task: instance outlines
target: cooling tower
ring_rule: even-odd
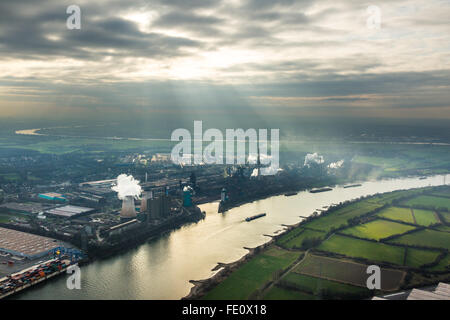
[[[134,201],[134,197],[132,196],[126,196],[123,201],[122,204],[122,209],[120,215],[121,218],[134,218],[136,217],[136,213]]]

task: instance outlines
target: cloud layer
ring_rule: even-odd
[[[409,115],[432,115],[437,113],[450,119],[449,87],[450,59],[450,2],[439,0],[392,1],[379,0],[375,2],[316,0],[230,0],[226,1],[184,0],[122,1],[116,0],[76,1],[81,10],[81,30],[67,30],[66,25],[66,7],[74,3],[52,0],[41,0],[38,6],[34,0],[16,0],[0,3],[0,107],[4,115],[13,115],[46,108],[66,112],[101,110],[119,113],[124,110],[178,110],[182,108],[268,108],[304,110],[349,110],[355,114],[380,116],[393,114],[393,110],[412,110]],[[380,29],[374,28],[368,22],[372,15],[366,9],[373,4],[380,10]]]

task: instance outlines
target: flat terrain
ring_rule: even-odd
[[[298,252],[291,252],[272,247],[263,253],[254,257],[248,262],[234,272],[225,280],[207,294],[203,299],[217,299],[221,300],[232,299],[248,299],[250,295],[264,283],[272,279],[275,272],[279,270],[287,267],[295,261],[300,255]],[[239,291],[235,289],[239,287]]]
[[[263,299],[266,300],[315,300],[317,299],[314,295],[306,293],[301,291],[295,290],[289,289],[291,290],[281,288],[276,286],[274,286],[264,297]]]
[[[404,248],[370,241],[356,239],[339,235],[333,235],[331,238],[323,242],[318,248],[320,250],[340,254],[349,257],[366,259],[371,261],[386,262],[399,265],[403,265]]]
[[[424,250],[413,248],[407,248],[405,265],[412,267],[419,268],[423,265],[431,262],[435,261],[438,256],[440,255],[440,251],[434,251]]]
[[[436,231],[428,229],[427,229],[411,233],[400,237],[389,242],[393,243],[424,247],[442,248],[450,250],[450,234],[446,232]]]
[[[301,232],[289,233],[282,237],[277,241],[278,244],[286,248],[292,249],[293,248],[301,248],[304,240],[307,239],[316,239],[318,238],[323,239],[325,235],[325,232],[308,229],[305,229],[299,228],[294,230],[298,231],[296,230],[301,230]]]
[[[299,226],[280,236],[275,241],[276,245],[258,255],[235,271],[225,280],[207,294],[205,299],[237,299],[253,297],[264,299],[296,299],[300,300],[329,299],[357,299],[366,298],[378,292],[369,291],[366,287],[368,265],[382,265],[382,288],[381,293],[399,290],[406,284],[419,286],[448,278],[450,271],[450,253],[444,254],[450,247],[450,225],[446,225],[450,217],[450,213],[436,208],[442,208],[450,198],[434,196],[450,193],[450,187],[438,187],[395,192],[378,195],[334,208],[314,218],[302,222]],[[299,262],[297,258],[302,254],[306,254]],[[304,246],[307,239],[311,240]]]
[[[393,220],[395,220],[409,223],[413,223],[415,222],[411,209],[408,208],[390,207],[381,211],[378,215],[378,216]]]
[[[416,222],[416,224],[423,226],[429,226],[440,222],[436,215],[434,211],[419,209],[414,208],[413,210],[413,214]]]
[[[332,298],[336,299],[339,297],[360,297],[368,294],[368,290],[364,288],[317,277],[296,273],[291,273],[285,277],[281,283],[282,286],[307,293],[317,296],[326,295],[326,297],[321,298]]]
[[[437,271],[441,272],[445,271],[450,272],[450,255],[448,252],[447,254],[437,265],[430,268],[428,269],[432,271]]]
[[[450,198],[432,196],[426,195],[422,195],[407,201],[404,204],[408,206],[414,207],[421,206],[429,208],[445,208],[450,211]]]
[[[347,224],[347,221],[352,218],[358,217],[365,214],[370,212],[378,208],[382,207],[382,204],[372,202],[368,201],[363,201],[354,203],[332,212],[327,215],[320,218],[312,221],[307,224],[308,228],[319,230],[327,232],[334,228]]]
[[[326,257],[313,255],[309,254],[305,259],[294,271],[294,272],[315,277],[318,277],[362,287],[366,289],[367,273],[368,265]],[[381,273],[381,286],[383,290],[394,290],[398,288],[404,276],[404,272],[382,268]]]
[[[345,229],[342,233],[362,238],[378,240],[394,235],[401,234],[411,230],[415,230],[415,227],[407,225],[384,220],[376,220],[368,223],[356,226],[351,228]]]

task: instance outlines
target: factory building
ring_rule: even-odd
[[[45,211],[45,213],[51,215],[66,218],[73,218],[93,213],[96,209],[91,208],[75,206],[71,205],[67,205],[67,206],[60,207],[52,209]]]
[[[53,249],[60,246],[56,239],[35,235],[28,233],[4,228],[0,227],[0,252],[12,254],[12,255],[30,259],[34,259],[45,256]]]
[[[38,194],[38,196],[39,198],[52,201],[65,202],[68,200],[61,194],[57,193],[50,192],[52,193],[48,193]]]
[[[166,193],[157,197],[153,197],[153,190],[145,194],[145,198],[143,198],[143,202],[146,202],[142,205],[141,203],[141,211],[142,213],[146,212],[148,216],[148,221],[157,220],[163,219],[169,216],[170,212],[170,207],[171,199],[166,188]],[[145,208],[145,210],[142,209]]]

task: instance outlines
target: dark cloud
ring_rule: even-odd
[[[423,108],[449,105],[450,74],[447,23],[449,6],[441,3],[439,7],[428,6],[423,16],[415,14],[416,7],[403,0],[397,6],[390,0],[380,0],[375,3],[383,9],[383,29],[377,33],[367,30],[365,24],[367,4],[359,1],[303,0],[256,0],[226,1],[190,0],[100,0],[96,1],[78,0],[82,11],[82,30],[66,30],[66,9],[73,1],[41,0],[0,1],[0,63],[7,61],[23,74],[3,78],[0,86],[11,89],[2,101],[16,101],[67,104],[67,97],[76,97],[69,103],[81,108],[155,109],[179,110],[185,108],[218,110],[222,107],[234,109],[251,108],[257,98],[274,108],[285,99],[295,106],[325,108],[334,103],[337,108],[360,103],[395,108]],[[47,70],[30,68],[27,75],[19,66],[30,62],[51,64],[52,60],[57,62]],[[145,27],[127,15],[143,12],[152,12]],[[145,76],[128,79],[146,67]],[[179,72],[177,62],[183,58],[185,63]],[[180,78],[202,79],[197,81],[175,81]],[[415,13],[412,17],[405,14],[405,9]]]

